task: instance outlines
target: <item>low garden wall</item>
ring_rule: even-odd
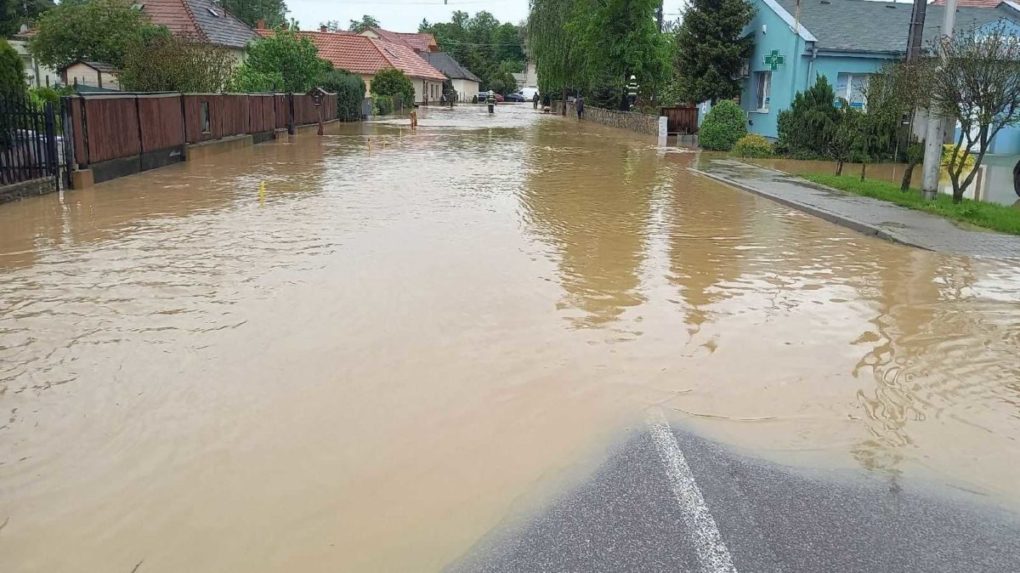
[[[659,124],[659,117],[635,112],[625,112],[590,106],[586,105],[584,111],[584,120],[590,121],[611,127],[626,129],[640,133],[654,136],[658,134]],[[574,103],[567,102],[567,114],[572,117],[576,117],[576,109]],[[552,113],[561,113],[562,108],[560,102],[553,102]]]

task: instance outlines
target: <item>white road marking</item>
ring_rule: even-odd
[[[703,573],[737,573],[730,554],[721,536],[720,532],[671,429],[662,411],[656,408],[650,411],[647,420],[650,432],[666,471],[675,498],[680,508],[682,517],[691,536]]]

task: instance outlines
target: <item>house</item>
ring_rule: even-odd
[[[520,73],[513,73],[518,89],[529,88],[538,88],[538,77],[536,64],[532,61],[528,61],[524,72]]]
[[[866,107],[864,94],[870,75],[878,73],[884,64],[903,59],[906,50],[907,34],[913,4],[864,0],[750,0],[757,11],[745,32],[754,38],[754,47],[745,76],[740,102],[748,114],[748,131],[776,139],[778,113],[790,107],[795,94],[811,87],[819,76],[825,76],[839,97],[856,107]],[[986,0],[963,0],[957,12],[956,29],[983,28],[1004,21],[1016,27],[1020,36],[1020,5],[1010,1],[1000,2],[988,8]],[[927,7],[923,37],[926,46],[940,34],[944,7],[933,3]],[[994,153],[1020,153],[1020,129],[999,134],[991,149]]]
[[[422,33],[408,33],[388,31],[380,28],[370,28],[361,33],[363,35],[375,39],[397,44],[404,45],[408,47],[417,53],[439,52],[440,50],[437,42],[435,38],[432,34]]]
[[[448,52],[421,52],[419,56],[446,76],[450,81],[453,88],[456,92],[458,101],[470,101],[478,94],[481,81],[477,76],[454,59]]]
[[[63,83],[74,86],[78,85],[109,90],[121,90],[118,77],[120,71],[111,65],[106,63],[78,60],[60,68],[59,72]]]
[[[393,43],[369,36],[347,32],[320,31],[316,32],[303,31],[298,33],[310,39],[317,49],[319,57],[331,62],[336,69],[341,69],[361,76],[366,83],[366,95],[371,95],[371,86],[375,75],[384,69],[393,68],[400,70],[411,79],[415,92],[415,103],[425,103],[439,100],[442,94],[442,86],[446,77],[416,54],[414,50],[404,44]],[[269,35],[274,33],[270,30],[258,29],[259,35]]]
[[[55,86],[61,83],[60,76],[57,71],[42,64],[32,56],[28,46],[31,39],[35,34],[35,30],[29,29],[28,25],[22,25],[18,33],[11,37],[7,42],[12,46],[22,59],[24,63],[25,78],[28,85],[34,88]]]
[[[238,63],[243,60],[245,48],[250,42],[258,37],[255,30],[225,10],[217,0],[137,0],[133,6],[147,16],[152,23],[166,27],[172,34],[228,49]]]

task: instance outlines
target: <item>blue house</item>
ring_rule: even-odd
[[[884,63],[904,58],[912,4],[863,0],[799,0],[780,0],[749,0],[756,8],[756,15],[745,32],[754,37],[754,50],[747,70],[740,102],[748,114],[748,131],[776,139],[778,113],[790,107],[795,94],[813,86],[818,76],[825,76],[836,91],[837,97],[846,99],[853,106],[864,107],[864,92],[870,75],[878,72]],[[957,9],[956,30],[995,26],[1004,21],[1020,35],[1020,4],[1006,0],[993,7],[963,6]],[[1020,154],[1020,129],[1013,128],[1002,131],[990,150],[994,153]],[[925,46],[940,35],[944,6],[933,4],[927,7],[924,32]]]

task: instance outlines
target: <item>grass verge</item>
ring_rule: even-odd
[[[964,222],[987,229],[1016,235],[1020,235],[1020,210],[1007,206],[964,199],[962,203],[954,204],[950,196],[941,193],[934,201],[926,201],[917,190],[902,192],[897,184],[876,180],[866,179],[862,182],[857,176],[839,176],[824,174],[804,174],[803,178],[816,183],[851,193],[891,202],[905,207],[938,215],[956,221]]]

